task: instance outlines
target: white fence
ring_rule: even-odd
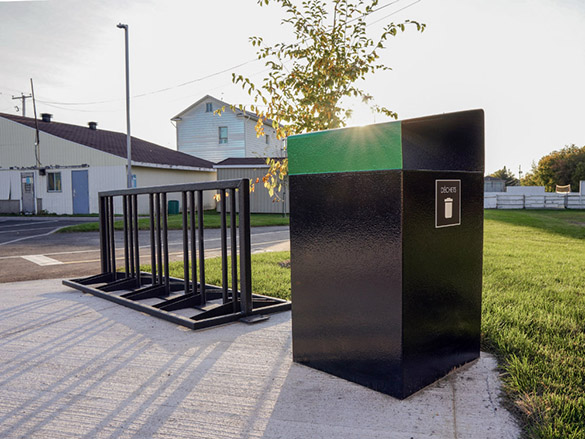
[[[585,194],[573,193],[566,194],[548,193],[541,195],[523,195],[501,192],[486,192],[484,195],[484,208],[487,209],[576,209],[585,209]]]

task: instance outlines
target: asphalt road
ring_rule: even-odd
[[[97,218],[86,219],[82,218],[44,218],[0,217],[0,283],[30,280],[61,278],[65,279],[92,275],[100,273],[99,248],[99,236],[97,232],[74,233],[54,233],[60,228],[82,222],[97,221]],[[260,227],[251,229],[252,252],[287,249],[289,240],[289,227]],[[219,229],[205,229],[205,258],[219,256],[220,248],[220,240]],[[171,261],[183,259],[182,231],[171,231],[169,233],[169,256]],[[139,240],[141,246],[140,259],[146,263],[150,262],[149,232],[140,232]],[[117,261],[121,267],[124,262],[122,232],[116,232]]]

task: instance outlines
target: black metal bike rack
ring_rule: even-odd
[[[76,289],[195,330],[240,320],[251,323],[267,319],[266,314],[288,310],[292,307],[289,301],[260,295],[252,294],[249,179],[240,179],[109,191],[99,193],[100,249],[101,273],[90,277],[68,280],[64,280],[62,284]],[[220,286],[206,284],[205,261],[203,201],[203,191],[212,191],[219,194],[221,225],[221,255],[222,277]],[[169,276],[169,256],[167,198],[168,193],[181,193],[182,203],[183,279]],[[140,270],[140,261],[138,196],[148,196],[150,224],[150,254],[151,274]],[[124,271],[117,270],[114,222],[115,197],[122,197],[124,253]],[[227,225],[227,205],[228,199],[230,204],[230,226]],[[191,316],[183,315],[191,309],[195,314]],[[231,288],[228,277],[228,269],[231,269]],[[228,230],[229,234],[229,256],[228,251]],[[152,299],[159,299],[154,304]]]

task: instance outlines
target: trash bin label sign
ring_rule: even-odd
[[[436,180],[435,207],[435,227],[438,228],[452,226],[456,226],[461,224],[461,180]]]

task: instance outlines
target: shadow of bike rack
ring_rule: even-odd
[[[101,273],[93,276],[63,281],[64,285],[195,330],[240,320],[249,323],[265,320],[270,313],[290,310],[292,304],[288,301],[252,293],[249,179],[240,179],[109,191],[99,193],[100,251]],[[220,286],[206,284],[203,203],[205,190],[219,195],[221,226],[221,257],[222,277]],[[167,197],[168,193],[181,193],[182,204],[183,279],[169,276],[168,216]],[[150,224],[150,254],[151,274],[140,270],[139,217],[139,197],[148,197],[148,208]],[[124,270],[119,272],[116,263],[116,249],[114,231],[114,206],[116,197],[122,197],[124,249]],[[231,288],[229,276],[231,270]]]

